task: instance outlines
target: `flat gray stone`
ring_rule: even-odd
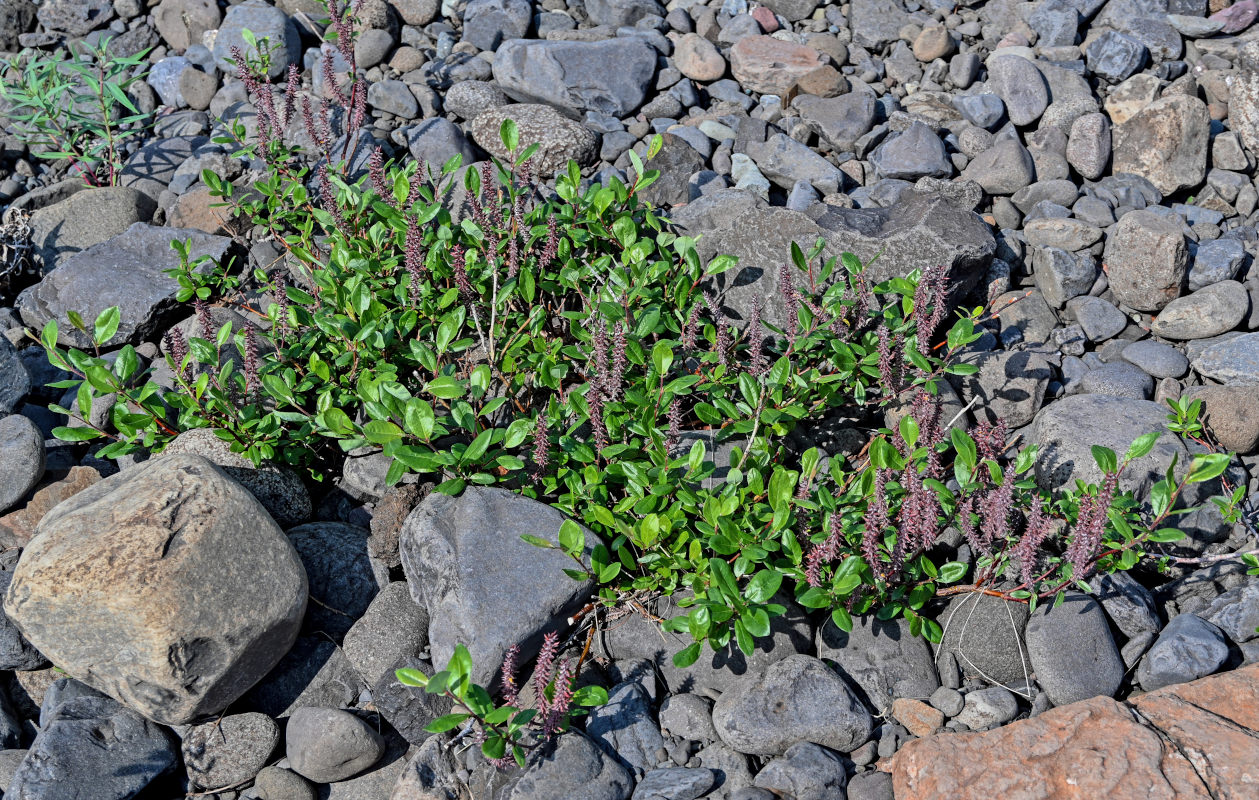
[[[589,111],[605,113],[621,118],[629,115],[643,103],[656,72],[656,51],[639,37],[625,37],[595,42],[515,39],[504,42],[496,51],[493,67],[494,80],[508,96],[525,103],[547,103],[567,110],[576,115]],[[607,64],[617,64],[617,70],[607,70]]]

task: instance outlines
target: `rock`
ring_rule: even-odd
[[[1259,41],[1251,41],[1242,46],[1237,55],[1238,74],[1230,88],[1229,110],[1231,126],[1241,139],[1246,151],[1253,157],[1259,153]]]
[[[493,84],[484,81],[466,80],[454,84],[446,92],[443,104],[445,110],[469,121],[485,111],[507,104],[508,100],[501,90]]]
[[[36,19],[37,5],[29,0],[4,0],[0,5],[0,51],[13,53],[19,51],[22,47],[18,36],[29,32],[33,29]]]
[[[819,630],[817,640],[818,657],[833,662],[839,674],[848,680],[864,703],[881,713],[887,712],[897,697],[922,698],[929,697],[939,685],[930,648],[924,639],[909,635],[909,622],[901,618],[882,622],[872,615],[855,616],[853,630],[846,634],[828,620]]]
[[[973,730],[979,730],[1002,725],[1013,719],[1018,713],[1017,700],[1011,692],[999,686],[971,691],[965,697],[964,709],[955,717],[957,721]]]
[[[267,764],[279,740],[279,728],[269,716],[255,712],[228,715],[214,721],[194,726],[182,736],[183,762],[193,783],[204,788],[214,788],[238,785],[254,779]]]
[[[885,45],[897,41],[901,27],[909,21],[909,15],[899,0],[854,0],[849,7],[849,28],[852,32],[854,43],[868,49],[879,50]]]
[[[907,729],[909,733],[917,737],[922,737],[932,734],[943,725],[945,716],[941,711],[919,700],[904,698],[899,698],[894,701],[892,708],[892,717]]]
[[[1085,295],[1073,298],[1067,302],[1067,310],[1081,326],[1089,339],[1094,342],[1103,342],[1119,334],[1128,324],[1128,318],[1113,305],[1100,298]]]
[[[955,384],[964,403],[970,403],[975,396],[981,398],[974,410],[977,418],[984,418],[991,422],[1003,419],[1011,428],[1020,427],[1030,422],[1042,405],[1049,382],[1053,375],[1052,367],[1044,356],[1032,350],[978,352],[962,357],[964,361],[978,367],[978,373],[959,377]]]
[[[722,78],[726,70],[726,61],[713,43],[695,33],[685,33],[676,41],[673,57],[678,70],[686,77],[699,82],[708,83]]]
[[[1103,175],[1111,157],[1111,131],[1109,119],[1102,113],[1090,113],[1079,116],[1071,125],[1066,154],[1067,161],[1082,177],[1092,180],[1099,178]]]
[[[179,92],[180,74],[191,66],[190,62],[182,56],[168,56],[158,61],[149,72],[146,78],[146,82],[158,95],[163,105],[173,108],[179,108],[187,105],[186,101]]]
[[[413,158],[421,164],[426,164],[436,173],[448,161],[456,155],[460,156],[464,165],[473,163],[476,159],[475,151],[460,128],[442,117],[422,121],[414,125],[403,128],[399,132]]]
[[[932,695],[930,699],[930,705],[940,711],[947,717],[954,717],[964,709],[964,696],[956,690],[942,685]]]
[[[999,137],[992,146],[973,159],[962,173],[962,179],[976,181],[988,195],[1011,195],[1032,183],[1036,176],[1035,166],[1031,154],[1016,137]]]
[[[913,45],[913,55],[920,61],[928,64],[936,59],[950,57],[957,47],[945,25],[934,25],[923,29],[921,33],[915,38]]]
[[[531,0],[470,0],[464,13],[463,40],[470,43],[480,50],[493,51],[505,40],[519,39],[524,37],[530,25],[533,11]]]
[[[328,783],[344,780],[360,773],[377,762],[385,752],[383,737],[364,721],[349,712],[337,709],[305,707],[294,710],[286,729],[286,750],[290,768],[296,773],[316,783]]]
[[[215,2],[211,0],[163,0],[153,11],[154,25],[161,37],[173,51],[183,51],[195,44],[200,44],[205,32],[218,29],[222,21],[222,13]]]
[[[655,0],[589,0],[586,9],[591,21],[598,25],[604,25],[616,28],[634,25],[647,16],[664,16],[665,12]]]
[[[315,601],[308,606],[304,625],[309,633],[318,632],[339,641],[351,627],[366,611],[379,588],[367,552],[368,531],[345,523],[322,521],[301,525],[288,531],[286,536],[296,550],[308,577],[310,598]]]
[[[464,784],[455,773],[454,761],[446,746],[447,742],[441,737],[432,737],[418,748],[404,767],[389,800],[450,800],[465,791]]]
[[[255,779],[253,788],[260,800],[316,800],[317,795],[313,786],[304,779],[287,769],[271,765],[262,770]]]
[[[807,146],[782,133],[772,135],[767,142],[748,146],[748,155],[754,159],[761,172],[774,183],[784,189],[789,189],[799,180],[805,180],[824,194],[838,193],[843,186],[845,176],[840,170]]]
[[[1189,367],[1188,359],[1177,349],[1169,345],[1151,340],[1146,340],[1133,343],[1124,348],[1121,355],[1127,361],[1139,367],[1145,372],[1156,378],[1178,378],[1183,376]]]
[[[1152,333],[1163,338],[1177,340],[1210,338],[1232,330],[1242,322],[1250,308],[1249,296],[1245,287],[1236,281],[1228,280],[1211,284],[1188,295],[1173,300],[1165,306],[1153,320],[1150,327]]]
[[[71,468],[65,478],[49,483],[35,490],[24,505],[0,518],[0,525],[9,529],[17,540],[23,545],[34,536],[36,527],[45,514],[64,500],[100,480],[102,476],[92,467],[76,466]]]
[[[0,418],[0,513],[11,508],[36,486],[44,474],[45,462],[45,451],[43,434],[29,418],[21,415],[11,415]]]
[[[1005,103],[1006,112],[1015,125],[1029,125],[1039,119],[1049,105],[1049,87],[1045,82],[1045,78],[1032,62],[1020,56],[998,54],[988,60],[988,88]]]
[[[1053,710],[984,734],[929,737],[906,744],[896,756],[892,771],[896,800],[925,800],[944,797],[973,800],[989,796],[988,778],[994,774],[1006,775],[1003,791],[1012,797],[1045,796],[1046,787],[1065,785],[1058,782],[1064,774],[1074,775],[1063,797],[1107,797],[1116,800],[1144,800],[1150,797],[1245,797],[1254,757],[1254,738],[1247,732],[1259,728],[1255,687],[1259,668],[1249,668],[1149,693],[1133,702],[1140,716],[1112,699],[1099,697]]]
[[[894,800],[892,777],[888,773],[876,771],[867,771],[855,774],[850,780],[847,789],[847,800]]]
[[[663,734],[679,736],[692,741],[714,741],[718,736],[712,724],[710,702],[696,694],[684,692],[668,696],[661,705],[659,713],[659,723]]]
[[[1165,195],[1200,185],[1205,178],[1210,119],[1206,105],[1195,97],[1171,95],[1152,102],[1113,130],[1113,172],[1135,174],[1146,178]]]
[[[630,800],[693,800],[705,795],[714,785],[716,779],[713,770],[694,768],[664,768],[648,771],[637,784]]]
[[[136,222],[125,232],[65,259],[39,283],[23,291],[16,300],[23,322],[39,331],[52,318],[59,322],[61,344],[88,349],[93,345],[88,337],[70,324],[67,313],[75,310],[86,320],[93,320],[108,307],[119,306],[121,319],[118,330],[107,344],[115,347],[127,342],[136,343],[156,336],[177,309],[175,296],[179,288],[177,282],[164,271],[178,267],[179,255],[169,247],[172,239],[190,240],[189,257],[193,260],[205,254],[217,262],[225,257],[231,244],[231,238],[208,235],[200,231],[158,227]],[[209,269],[208,263],[197,270]]]
[[[1116,572],[1097,577],[1097,599],[1102,605],[1112,623],[1126,639],[1121,648],[1120,653],[1126,667],[1130,670],[1154,640],[1161,626],[1161,621],[1151,594],[1126,572]]]
[[[1214,343],[1209,343],[1195,355],[1190,358],[1194,370],[1205,377],[1229,385],[1249,385],[1259,383],[1259,332],[1233,336]]]
[[[47,659],[24,638],[14,623],[7,615],[0,613],[0,668],[8,670],[38,670],[48,665]],[[7,591],[12,575],[20,556],[20,551],[15,548],[0,553],[0,592]]]
[[[654,753],[665,745],[659,729],[651,716],[649,694],[639,683],[623,682],[611,689],[608,703],[591,710],[585,728],[587,735],[600,745],[607,755],[635,774],[651,770],[658,760]]]
[[[1028,291],[1008,292],[997,297],[990,305],[1000,323],[1003,336],[1017,336],[1020,340],[1034,344],[1044,343],[1058,323],[1056,316],[1046,303],[1044,297],[1039,291],[1033,289]]]
[[[82,797],[104,800],[122,800],[133,797],[157,777],[175,769],[178,763],[178,755],[168,734],[158,725],[109,698],[97,696],[80,696],[67,700],[41,719],[39,732],[5,790],[5,795],[17,798],[39,798],[43,800],[75,800]]]
[[[591,589],[590,581],[575,581],[563,572],[572,560],[559,549],[542,549],[519,539],[525,533],[557,543],[563,515],[549,507],[501,489],[472,487],[458,498],[431,493],[406,519],[400,541],[402,561],[414,600],[427,610],[430,621],[429,637],[433,661],[441,666],[448,662],[458,642],[467,646],[474,662],[473,681],[487,687],[495,679],[507,647],[519,643],[522,663],[535,651],[544,633],[558,627],[567,615],[581,606]],[[584,540],[588,549],[597,544],[595,535],[586,530]]]
[[[640,197],[658,207],[669,207],[689,202],[689,177],[705,168],[705,158],[685,141],[672,133],[664,133],[661,148],[651,161],[652,169],[660,170],[660,177],[655,182],[638,193]],[[808,155],[821,160],[819,156],[809,151]]]
[[[248,55],[257,55],[244,38],[244,30],[250,30],[259,43],[266,37],[272,47],[271,56],[268,64],[267,75],[273,79],[283,76],[287,71],[289,64],[301,63],[301,45],[297,27],[285,13],[263,0],[246,0],[241,4],[229,7],[213,43],[212,50],[217,67],[226,74],[235,74],[237,68],[232,56],[232,48],[238,48]]]
[[[721,696],[714,707],[713,721],[721,740],[736,751],[758,755],[781,755],[795,742],[808,741],[841,752],[849,752],[867,740],[872,730],[871,716],[843,680],[821,661],[806,655],[790,655],[770,666],[764,673],[747,675]]]
[[[433,735],[424,729],[434,720],[451,711],[451,702],[446,698],[428,694],[424,691],[402,685],[396,678],[396,670],[403,668],[417,668],[426,674],[433,674],[438,671],[428,662],[417,657],[405,656],[395,660],[386,671],[369,686],[375,710],[409,743],[420,745]]]
[[[162,456],[185,454],[199,455],[220,467],[230,477],[251,493],[264,507],[276,523],[283,527],[297,525],[309,518],[312,512],[310,496],[300,476],[290,468],[266,463],[256,469],[253,463],[238,453],[232,453],[229,444],[220,438],[210,428],[194,428],[179,434],[162,452]],[[186,329],[184,333],[190,337],[200,335]]]
[[[1185,238],[1178,223],[1173,220],[1146,210],[1136,210],[1125,213],[1107,238],[1105,256],[1110,287],[1117,300],[1130,307],[1142,311],[1159,311],[1178,296],[1186,274],[1187,252]]]
[[[869,132],[874,124],[876,113],[876,102],[870,93],[854,92],[831,98],[824,98],[811,95],[800,95],[793,103],[801,117],[818,136],[837,152],[847,152],[853,149],[857,140]]]
[[[1231,386],[1204,386],[1195,388],[1181,396],[1204,401],[1202,419],[1217,441],[1227,451],[1242,454],[1253,453],[1259,446],[1259,415],[1255,407],[1253,391],[1245,387]]]
[[[146,462],[85,489],[43,517],[34,539],[27,545],[5,597],[4,609],[34,646],[60,666],[154,720],[177,725],[223,709],[267,673],[292,645],[307,601],[306,578],[295,551],[258,502],[211,463],[197,456],[177,456]],[[139,571],[148,576],[144,582],[129,579]],[[104,526],[112,533],[108,538],[96,535]]]
[[[40,6],[35,16],[45,29],[60,32],[73,37],[82,37],[113,19],[114,11],[110,0],[55,0]]]
[[[1085,394],[1108,395],[1142,400],[1149,399],[1154,387],[1153,379],[1139,368],[1127,362],[1117,362],[1089,370],[1079,382],[1079,390]]]
[[[1144,44],[1131,36],[1109,29],[1092,41],[1085,50],[1088,70],[1094,74],[1113,84],[1122,82],[1142,68],[1148,58],[1148,52]]]
[[[87,189],[74,193],[62,201],[34,211],[29,220],[33,261],[46,272],[62,265],[73,255],[125,232],[134,224],[151,220],[157,203],[136,189],[120,186]]]
[[[277,718],[287,717],[300,707],[348,708],[356,704],[364,691],[370,688],[362,680],[341,649],[324,637],[299,637],[294,645],[275,667],[245,695],[244,702],[248,707]]]
[[[1204,619],[1216,625],[1236,644],[1245,646],[1259,637],[1259,603],[1255,603],[1259,596],[1259,582],[1251,578],[1244,583],[1232,588],[1211,600],[1206,607],[1195,612]]]
[[[965,675],[976,675],[996,683],[1013,684],[1028,680],[1030,669],[1023,639],[1023,632],[1028,616],[1027,605],[976,593],[951,599],[937,619],[945,632],[936,652],[936,663],[940,668],[946,655],[954,659]]]
[[[1151,691],[1174,684],[1185,683],[1214,673],[1223,666],[1228,657],[1228,643],[1222,631],[1216,626],[1193,614],[1181,614],[1170,621],[1138,666],[1136,677],[1143,689]]]
[[[886,140],[871,154],[870,161],[878,177],[913,181],[923,177],[945,178],[952,175],[953,167],[940,140],[932,130],[921,122],[915,121],[902,133]]]
[[[808,742],[799,742],[787,748],[784,755],[767,763],[756,776],[754,786],[772,791],[775,797],[790,797],[794,800],[823,800],[843,795],[847,782],[847,775],[841,759],[829,750]]]
[[[1225,25],[1222,20],[1174,14],[1167,14],[1167,21],[1180,33],[1190,38],[1207,38],[1221,31]]]
[[[1068,593],[1062,604],[1043,603],[1030,615],[1025,632],[1028,654],[1038,682],[1054,705],[1060,706],[1101,695],[1111,696],[1117,691],[1125,673],[1125,666],[1114,643],[1105,614],[1099,604],[1087,595]]]
[[[584,126],[569,119],[547,105],[519,104],[490,109],[477,116],[467,127],[476,143],[498,158],[506,158],[506,151],[499,134],[502,121],[509,118],[517,123],[522,148],[528,143],[538,143],[540,147],[533,157],[534,170],[543,175],[552,175],[564,169],[570,159],[585,167],[598,161],[598,136]]]
[[[698,227],[687,230],[691,235],[704,234],[697,247],[703,260],[721,252],[739,257],[739,267],[713,279],[722,301],[738,320],[748,320],[755,297],[760,297],[767,321],[778,324],[784,319],[784,304],[777,284],[782,256],[793,241],[807,251],[821,236],[827,243],[823,258],[849,251],[868,264],[866,279],[877,282],[904,275],[926,263],[944,265],[949,276],[950,298],[960,298],[977,283],[989,264],[996,244],[988,228],[975,214],[946,195],[930,191],[906,191],[891,208],[847,209],[830,206],[815,220],[801,213],[777,208],[754,208],[716,219],[717,229]]]
[[[1234,239],[1217,239],[1199,243],[1194,256],[1193,264],[1189,271],[1189,290],[1195,291],[1212,284],[1233,279],[1237,274],[1245,258],[1246,253],[1241,241]]]
[[[346,656],[366,684],[373,685],[383,677],[390,675],[395,663],[410,658],[417,658],[427,646],[428,619],[425,610],[414,602],[405,581],[396,581],[382,588],[362,615],[350,628],[344,638],[343,649]]]
[[[418,103],[406,84],[401,81],[386,80],[375,82],[369,86],[367,94],[368,104],[374,108],[405,119],[414,119],[419,112]]]
[[[1041,247],[1032,251],[1033,274],[1044,301],[1059,308],[1073,298],[1087,293],[1097,279],[1098,271],[1095,260],[1087,253],[1072,253],[1056,247]]]
[[[629,800],[633,783],[632,776],[616,761],[608,757],[587,737],[577,732],[557,738],[553,743],[531,753],[525,770],[508,796],[508,800],[547,800],[558,797],[573,798],[577,800]]]
[[[494,80],[507,95],[520,102],[551,104],[578,115],[590,110],[619,117],[628,116],[642,104],[656,73],[656,51],[640,37],[626,37],[594,42],[553,40],[547,41],[516,39],[504,42],[496,51],[493,66]],[[617,70],[606,70],[606,64],[617,64]]]
[[[1155,431],[1163,432],[1150,453],[1131,462],[1120,477],[1119,491],[1132,490],[1140,499],[1147,495],[1151,485],[1162,478],[1173,457],[1183,466],[1188,455],[1178,438],[1167,431],[1166,407],[1157,403],[1111,396],[1082,394],[1062,398],[1046,406],[1035,418],[1029,441],[1041,447],[1034,471],[1037,482],[1044,488],[1051,489],[1073,484],[1076,479],[1089,483],[1100,482],[1101,473],[1091,454],[1091,445],[1105,446],[1122,455],[1137,437]]]
[[[786,95],[799,81],[827,64],[826,57],[811,47],[767,36],[744,36],[736,42],[729,52],[731,72],[742,88],[765,94]]]
[[[1247,28],[1255,21],[1259,7],[1253,0],[1240,0],[1227,8],[1212,14],[1208,21],[1220,24],[1220,31],[1226,34],[1234,34],[1239,33]]]
[[[8,415],[31,389],[31,380],[27,369],[17,351],[7,338],[0,337],[0,414]]]

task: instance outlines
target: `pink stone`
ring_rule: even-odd
[[[1240,0],[1239,2],[1210,16],[1211,20],[1221,21],[1225,24],[1221,32],[1225,34],[1235,34],[1241,32],[1251,25],[1259,14],[1259,4],[1254,0]]]
[[[762,6],[758,6],[752,10],[751,15],[765,33],[772,33],[779,29],[778,21],[774,14],[768,7]]]

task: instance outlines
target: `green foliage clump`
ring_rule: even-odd
[[[134,83],[144,80],[147,50],[124,58],[111,52],[107,36],[95,45],[80,44],[81,55],[63,59],[39,53],[28,53],[5,63],[0,84],[0,100],[4,101],[6,118],[40,159],[69,160],[72,169],[93,185],[115,185],[124,156],[123,147],[127,140],[145,133],[151,114],[139,110],[127,92]]]

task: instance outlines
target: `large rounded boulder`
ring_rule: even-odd
[[[101,481],[57,506],[44,517],[17,565],[3,607],[26,638],[61,669],[159,723],[183,724],[224,709],[270,671],[295,642],[308,600],[307,578],[298,555],[281,530],[253,496],[212,463],[197,455],[181,455],[152,460]]]

